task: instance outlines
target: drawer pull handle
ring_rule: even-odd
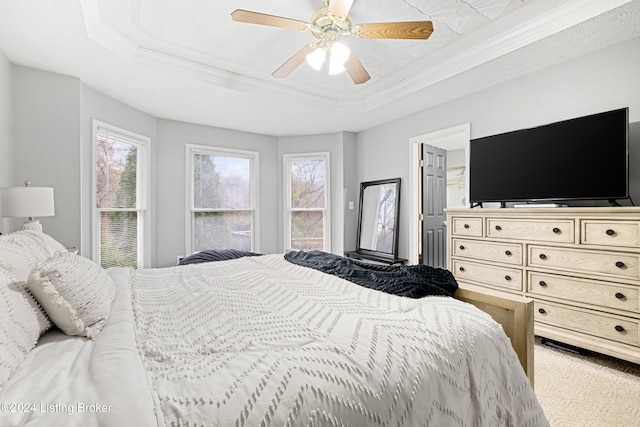
[[[499,231],[503,230],[502,229],[500,225],[496,225],[495,228],[495,230]]]
[[[615,233],[616,232],[612,229],[607,229],[605,233],[609,236],[613,236]]]
[[[619,292],[615,294],[615,297],[620,300],[626,299],[625,295]]]
[[[459,248],[461,250],[465,250],[465,246],[464,245],[460,245]]]
[[[461,266],[460,268],[459,266],[459,271],[464,272],[465,270],[465,268]]]
[[[508,250],[505,251],[506,256],[512,256],[512,252]]]
[[[553,233],[558,234],[562,233],[561,232],[561,230],[557,227],[555,227],[552,229]]]
[[[618,261],[615,263],[616,267],[620,268],[624,268],[626,267],[624,263],[625,262],[619,261]]]
[[[539,286],[544,287],[542,288],[546,288],[548,286],[546,282],[544,281],[539,281]]]
[[[545,260],[547,259],[547,256],[543,253],[542,252],[539,256],[540,259]]]
[[[615,330],[619,332],[623,332],[625,331],[624,327],[620,325],[616,325],[615,328]]]
[[[466,229],[469,229],[470,228],[469,224],[465,224],[462,226]]]
[[[512,279],[509,275],[506,275],[505,278],[506,281],[510,282]]]
[[[540,314],[546,314],[546,310],[542,308],[539,308],[538,310]]]

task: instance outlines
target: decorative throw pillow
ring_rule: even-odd
[[[30,230],[22,230],[9,234],[0,236],[0,268],[7,270],[20,281],[26,281],[30,272],[38,262],[43,261],[50,257],[55,253],[59,251],[65,251],[65,247],[60,243],[51,237],[41,232]]]
[[[28,287],[54,323],[64,332],[69,335],[78,335],[93,338],[100,332],[106,323],[115,294],[115,285],[113,281],[103,268],[88,259],[78,255],[66,252],[59,252],[44,262],[39,263],[29,276]]]
[[[4,384],[17,367],[23,362],[27,354],[32,350],[41,334],[49,328],[51,324],[41,308],[26,287],[26,283],[19,281],[8,271],[0,269],[0,387]]]

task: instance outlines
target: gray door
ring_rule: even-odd
[[[446,268],[446,232],[445,225],[446,217],[445,213],[446,203],[446,150],[426,144],[422,144],[422,205],[423,220],[422,225],[422,250],[421,263],[434,267]]]

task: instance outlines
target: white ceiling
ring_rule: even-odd
[[[4,0],[0,1],[0,48],[12,63],[79,77],[85,85],[154,116],[276,136],[362,130],[601,48],[640,36],[640,0],[356,0],[350,14],[354,24],[375,22],[433,20],[434,34],[427,40],[372,40],[349,38],[344,42],[356,53],[372,77],[370,81],[356,87],[345,73],[333,77],[303,64],[286,79],[276,79],[270,74],[303,46],[315,40],[309,32],[233,22],[229,13],[239,8],[306,21],[323,5],[322,0],[283,0],[267,2],[260,0]]]

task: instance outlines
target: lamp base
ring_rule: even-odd
[[[27,220],[23,222],[22,230],[28,230],[40,232],[44,232],[43,231],[42,225],[39,220]]]

